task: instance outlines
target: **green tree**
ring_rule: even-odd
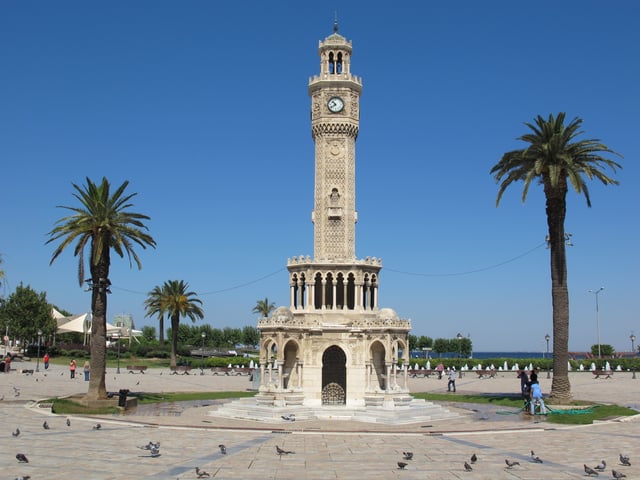
[[[266,296],[264,300],[258,300],[255,306],[252,310],[253,313],[260,314],[263,318],[267,318],[274,309],[276,308],[274,303],[270,302]]]
[[[124,194],[129,182],[126,181],[112,193],[109,181],[104,177],[99,185],[86,178],[86,186],[72,184],[75,191],[73,195],[79,202],[80,206],[62,206],[58,207],[71,211],[71,215],[59,219],[54,227],[49,233],[50,238],[46,243],[62,240],[53,253],[50,264],[69,246],[76,241],[73,254],[79,258],[78,279],[81,286],[85,281],[85,267],[84,256],[85,248],[89,246],[89,261],[90,277],[87,282],[92,292],[91,302],[92,314],[91,351],[91,375],[87,395],[87,400],[107,399],[105,379],[106,365],[106,334],[107,296],[110,284],[109,275],[112,251],[122,258],[126,253],[131,267],[134,261],[139,269],[142,265],[134,247],[136,245],[145,249],[148,245],[155,248],[156,242],[147,232],[145,223],[149,216],[129,211],[133,205],[129,202],[136,194]]]
[[[570,183],[576,193],[585,195],[587,206],[591,206],[589,192],[585,179],[596,179],[607,185],[619,183],[602,172],[602,167],[608,167],[614,172],[621,167],[618,163],[601,155],[606,153],[620,156],[597,139],[576,140],[581,133],[582,118],[575,118],[565,126],[565,113],[559,113],[556,118],[550,114],[547,120],[538,115],[534,124],[524,123],[532,131],[517,139],[529,144],[526,148],[505,153],[500,161],[489,171],[500,185],[495,206],[498,206],[504,192],[511,184],[520,181],[524,183],[521,201],[525,201],[532,182],[542,184],[545,196],[548,231],[547,238],[550,252],[551,286],[553,325],[553,376],[551,394],[556,402],[568,402],[572,398],[568,374],[569,300],[565,244],[568,237],[565,232],[566,198]]]
[[[202,303],[197,297],[196,293],[189,290],[188,284],[182,280],[168,280],[160,287],[155,287],[149,294],[146,304],[153,293],[159,291],[160,295],[157,299],[158,310],[155,314],[162,315],[166,315],[171,321],[171,347],[170,366],[175,367],[177,363],[176,356],[178,347],[180,319],[182,317],[188,317],[194,322],[198,319],[204,319],[204,314],[201,307]]]
[[[602,357],[613,357],[615,353],[615,350],[613,346],[608,344],[600,344],[600,349],[598,349],[598,344],[591,345],[591,352],[594,357],[598,357],[599,352]]]
[[[242,330],[242,343],[253,348],[256,348],[260,341],[260,331],[256,328],[252,326],[245,326]]]
[[[156,340],[156,331],[155,327],[149,326],[145,326],[143,327],[142,328],[142,336],[141,334],[142,339],[146,342],[155,342]]]
[[[434,340],[433,347],[433,352],[438,354],[440,356],[444,353],[449,352],[450,350],[450,344],[449,340],[441,338],[439,338]]]
[[[157,316],[159,323],[159,335],[158,339],[161,346],[164,345],[165,340],[164,337],[165,330],[164,325],[164,312],[161,300],[163,296],[162,287],[160,286],[155,286],[151,292],[149,292],[148,297],[145,301],[144,304],[146,311],[145,317]]]
[[[42,334],[40,339],[45,339],[56,331],[56,323],[51,314],[51,305],[48,303],[44,292],[38,293],[29,286],[24,286],[21,282],[14,292],[0,305],[0,328],[3,333],[7,332],[11,338],[19,340],[22,345],[37,342],[39,329]]]

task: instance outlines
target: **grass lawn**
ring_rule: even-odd
[[[612,418],[637,415],[637,411],[629,408],[613,405],[594,404],[587,402],[574,401],[572,405],[556,408],[552,405],[546,404],[550,414],[546,415],[547,422],[561,424],[591,424],[595,421],[602,420],[607,420]],[[518,395],[471,395],[457,394],[453,396],[449,394],[419,393],[413,393],[412,396],[434,402],[465,403],[488,404],[507,407],[517,410],[523,408],[523,401]]]

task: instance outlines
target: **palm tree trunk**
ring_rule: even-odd
[[[566,184],[563,192],[558,186],[554,189],[545,185],[545,191],[547,198],[547,205],[546,209],[549,232],[550,261],[552,286],[553,334],[553,374],[551,394],[555,403],[568,403],[571,399],[571,391],[568,373],[569,309],[569,298],[567,280],[567,270],[564,223],[566,212]]]
[[[164,316],[160,316],[159,321],[159,343],[160,347],[163,347],[165,342],[164,335]]]
[[[92,321],[91,344],[91,371],[89,385],[86,396],[87,400],[98,400],[107,398],[105,378],[106,368],[106,326],[107,304],[107,292],[108,286],[106,282],[109,272],[108,261],[108,253],[105,261],[101,261],[101,264],[95,268],[91,268],[92,274]]]
[[[178,341],[179,319],[179,314],[175,314],[171,316],[171,329],[172,327],[171,336],[172,336],[171,343],[171,347],[170,366],[175,368],[177,364],[177,349]]]

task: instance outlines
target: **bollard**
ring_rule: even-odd
[[[127,389],[120,389],[119,391],[119,395],[118,406],[121,407],[126,407],[127,398],[127,394],[131,391]]]

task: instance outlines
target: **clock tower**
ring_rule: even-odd
[[[408,393],[407,370],[410,359],[408,337],[412,321],[399,318],[393,309],[378,307],[379,274],[382,268],[382,261],[376,257],[357,258],[355,250],[355,228],[358,218],[356,207],[356,145],[359,129],[362,80],[351,73],[352,43],[339,34],[336,22],[332,34],[319,42],[320,72],[309,79],[308,90],[311,101],[311,131],[315,147],[314,164],[315,175],[312,220],[314,227],[314,257],[300,255],[288,259],[290,305],[277,307],[270,316],[259,320],[258,327],[261,333],[260,356],[260,388],[256,399],[259,405],[280,406],[304,405],[309,406],[340,405],[356,407],[405,406],[412,401]]]
[[[351,73],[352,43],[339,34],[336,22],[333,34],[319,43],[320,74],[311,78],[309,84],[309,95],[311,99],[311,119],[312,135],[315,145],[315,188],[312,218],[314,225],[314,255],[317,260],[342,261],[353,261],[355,257],[355,225],[357,221],[357,213],[355,205],[355,146],[359,128],[359,102],[362,89],[362,80]]]

